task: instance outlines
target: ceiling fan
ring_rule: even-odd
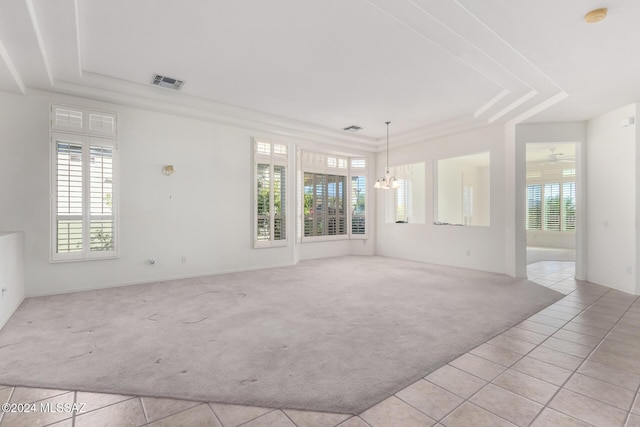
[[[544,164],[568,163],[574,163],[576,157],[572,156],[565,156],[564,153],[556,153],[556,148],[550,148],[551,153],[548,155],[547,159]]]

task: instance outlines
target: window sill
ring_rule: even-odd
[[[65,263],[74,262],[95,261],[115,259],[119,259],[120,258],[118,254],[114,254],[112,255],[99,256],[87,257],[79,257],[77,258],[73,257],[65,258],[67,257],[61,258],[51,257],[49,261],[52,264]]]
[[[301,239],[301,243],[305,243],[328,242],[335,241],[354,240],[367,240],[369,236],[363,235],[365,236],[356,236],[358,237],[345,235],[343,236],[326,236],[304,237]]]
[[[284,247],[288,246],[288,240],[280,240],[282,241],[272,242],[254,242],[254,244],[253,248],[256,249],[262,249],[275,248]]]

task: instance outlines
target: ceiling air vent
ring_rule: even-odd
[[[353,125],[343,128],[343,130],[351,132],[356,132],[364,129],[363,127],[355,125]]]
[[[156,74],[154,77],[152,84],[158,86],[172,89],[176,90],[180,90],[184,84],[184,81]]]

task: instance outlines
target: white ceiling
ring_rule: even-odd
[[[575,149],[575,143],[528,143],[526,146],[526,159],[527,163],[534,162],[548,162],[552,153],[555,153],[557,160],[561,160],[565,163],[570,162],[575,163],[576,150]]]
[[[411,142],[511,120],[547,121],[584,120],[640,99],[640,56],[634,53],[640,34],[640,2],[633,0],[602,1],[580,0],[522,2],[505,0],[321,0],[195,0],[179,3],[162,0],[3,0],[0,4],[0,91],[23,93],[34,88],[174,112],[291,136],[299,135],[365,149],[377,149],[384,145],[385,121],[391,120],[391,145]],[[181,93],[149,86],[154,72],[187,81]],[[584,24],[583,15],[594,7],[609,7],[609,18],[597,24]],[[353,135],[341,129],[354,123],[366,129]]]

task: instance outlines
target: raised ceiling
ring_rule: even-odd
[[[169,111],[284,135],[339,142],[361,149],[379,149],[384,143],[385,121],[392,121],[392,145],[411,142],[508,121],[583,120],[640,99],[640,56],[634,54],[633,43],[640,38],[640,27],[633,21],[640,16],[640,1],[622,0],[605,4],[589,0],[518,2],[503,0],[322,0],[196,0],[180,3],[158,0],[3,0],[0,4],[0,91],[24,93],[32,88],[90,97],[95,99]],[[155,72],[187,81],[180,93],[152,87],[150,83]],[[597,24],[584,24],[583,14],[596,7],[609,7],[609,18]],[[353,124],[366,128],[356,134],[341,129]]]

